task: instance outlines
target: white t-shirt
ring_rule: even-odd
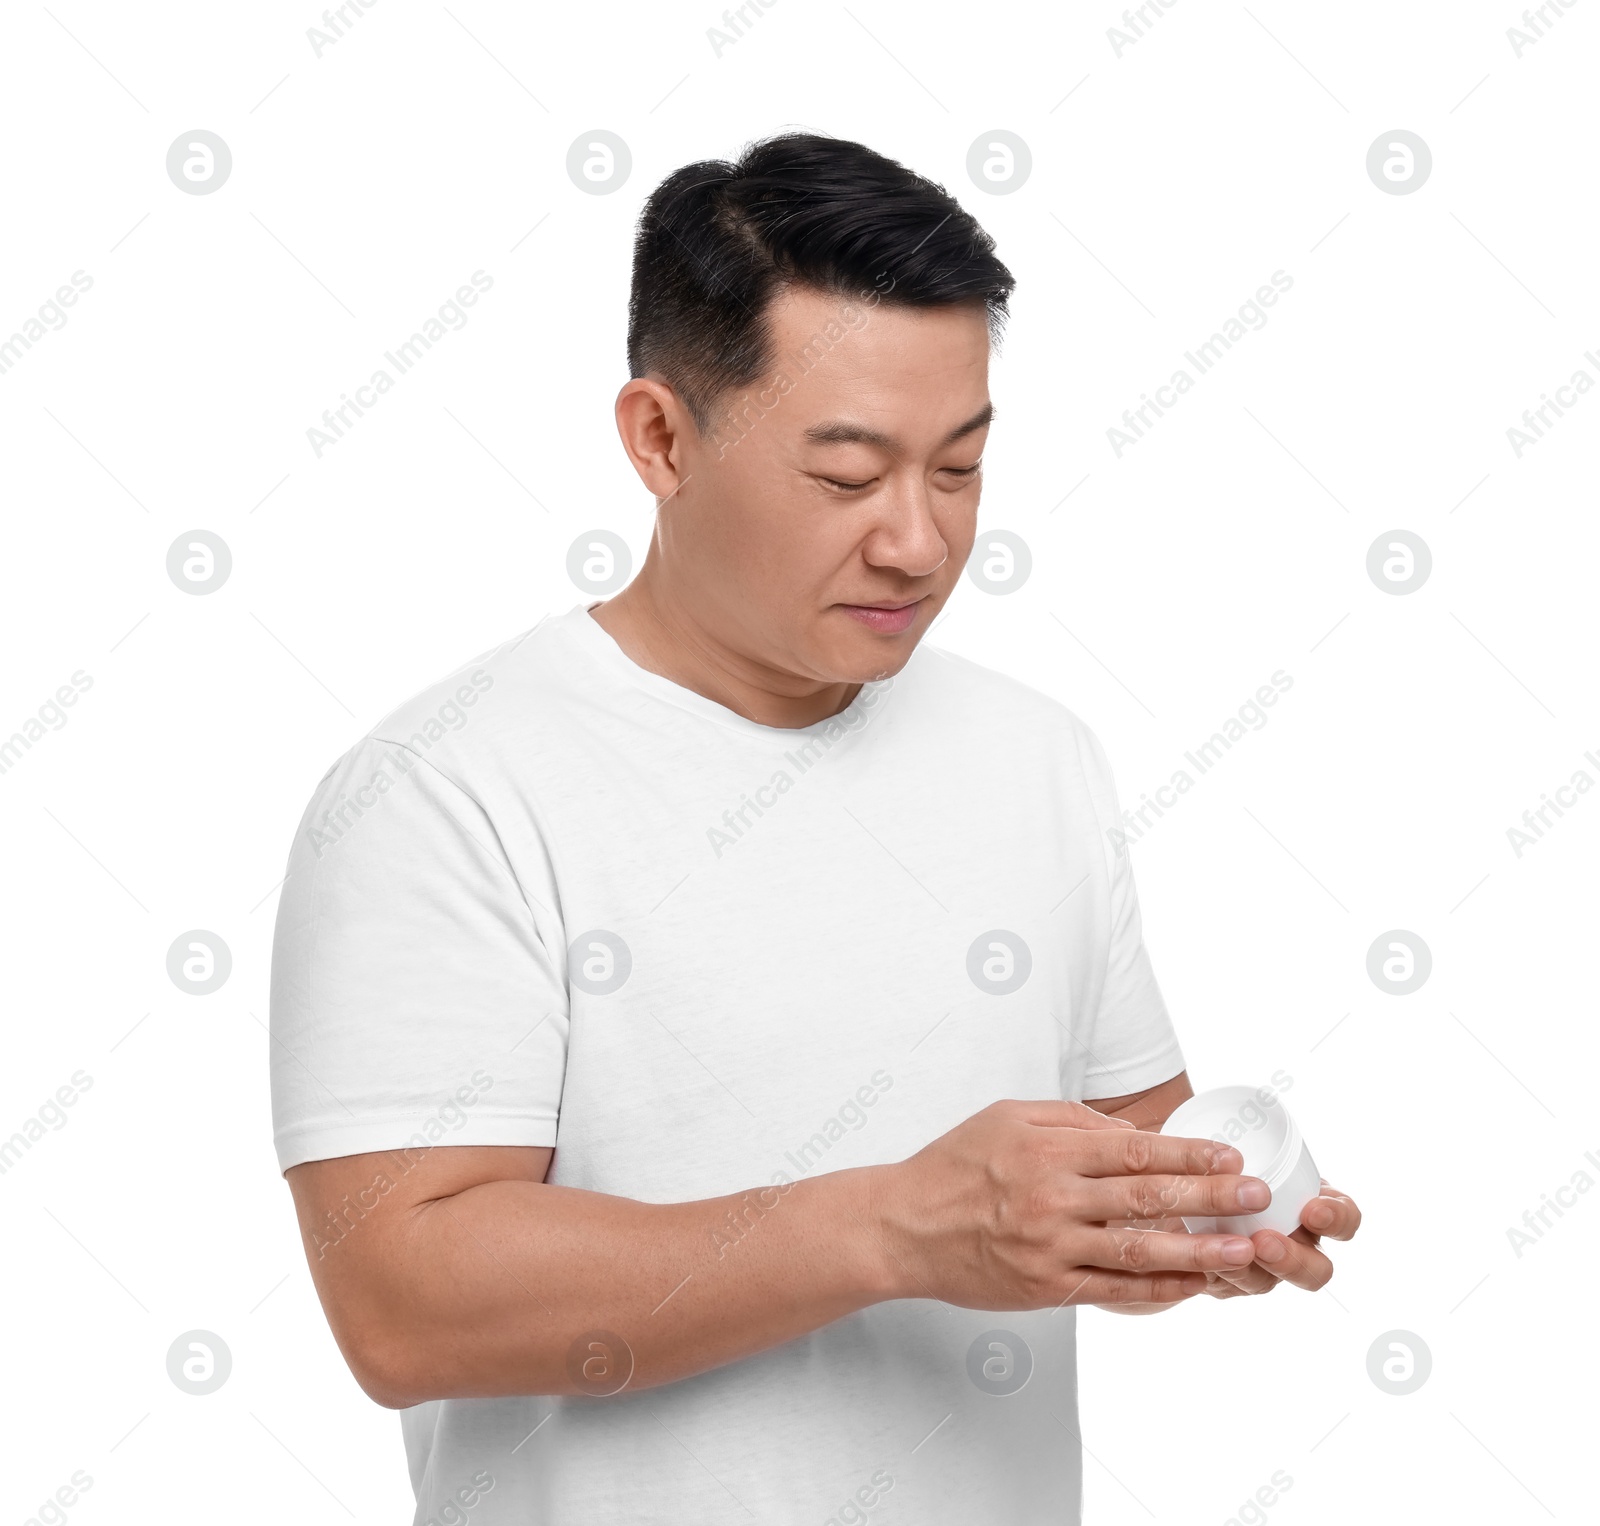
[[[432,1144],[554,1146],[551,1182],[659,1203],[707,1198],[907,1156],[996,1099],[1115,1097],[1170,1079],[1184,1064],[1144,948],[1129,856],[1107,838],[1120,813],[1099,740],[1064,706],[1015,681],[925,645],[895,678],[864,686],[846,712],[804,729],[768,728],[637,666],[580,605],[480,658],[393,713],[323,778],[296,837],[278,916],[272,986],[273,1108],[280,1164]],[[402,1413],[420,1523],[619,1526],[650,1522],[878,1526],[1079,1521],[1074,1310],[995,1314],[906,1299],[877,1305],[754,1357],[669,1385],[621,1395],[430,1401]],[[366,1211],[353,1201],[325,1232],[334,1241]],[[737,1229],[727,1230],[725,1259],[737,1265]]]

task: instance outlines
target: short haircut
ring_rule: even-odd
[[[635,242],[628,339],[630,375],[659,375],[671,385],[705,434],[721,397],[762,377],[771,363],[770,302],[788,285],[906,306],[933,307],[982,300],[992,337],[998,339],[1015,279],[994,253],[994,241],[943,187],[856,142],[803,133],[784,133],[750,144],[736,162],[706,161],[679,168],[655,189],[641,212]]]

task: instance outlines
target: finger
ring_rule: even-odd
[[[1063,1152],[1071,1151],[1073,1167],[1084,1177],[1103,1177],[1139,1175],[1183,1175],[1236,1174],[1242,1170],[1243,1159],[1235,1148],[1208,1140],[1162,1135],[1136,1129],[1086,1133],[1062,1140]]]
[[[1324,1182],[1321,1194],[1306,1205],[1301,1214],[1301,1223],[1315,1234],[1338,1240],[1350,1240],[1359,1228],[1362,1220],[1361,1212],[1351,1198],[1330,1188]]]
[[[1256,1246],[1246,1236],[1223,1234],[1180,1234],[1131,1228],[1110,1228],[1087,1232],[1080,1248],[1075,1247],[1083,1265],[1147,1274],[1175,1271],[1210,1271],[1249,1265],[1256,1257]]]
[[[1203,1273],[1164,1273],[1145,1275],[1085,1267],[1074,1270],[1064,1285],[1060,1304],[1105,1304],[1175,1303],[1206,1292],[1209,1283]]]
[[[1249,1296],[1256,1291],[1265,1292],[1271,1289],[1253,1290],[1238,1286],[1219,1275],[1213,1274],[1207,1290],[1211,1298],[1222,1299]],[[1277,1285],[1275,1279],[1271,1279],[1273,1287]]]
[[[1265,1294],[1277,1288],[1281,1280],[1259,1264],[1253,1263],[1244,1267],[1222,1269],[1211,1273],[1212,1283],[1211,1291],[1214,1296],[1228,1296],[1232,1293],[1255,1296]]]
[[[1270,1188],[1257,1178],[1232,1175],[1150,1175],[1089,1178],[1080,1184],[1083,1218],[1101,1221],[1128,1219],[1151,1221],[1181,1216],[1200,1217],[1234,1216],[1263,1210],[1271,1200]]]
[[[1257,1260],[1268,1272],[1282,1280],[1309,1291],[1319,1291],[1332,1277],[1333,1267],[1329,1258],[1314,1246],[1300,1243],[1271,1231],[1262,1230],[1253,1237]]]
[[[1081,1102],[1041,1099],[1037,1100],[1008,1100],[992,1105],[1018,1121],[1049,1127],[1123,1131],[1136,1128],[1130,1121],[1105,1115]]]

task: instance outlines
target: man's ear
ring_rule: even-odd
[[[616,398],[615,417],[621,442],[645,487],[660,501],[673,496],[687,479],[685,463],[689,438],[697,432],[691,415],[670,385],[652,378],[634,378],[624,385]]]

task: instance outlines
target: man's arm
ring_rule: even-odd
[[[775,1187],[702,1202],[661,1205],[544,1183],[552,1148],[437,1147],[408,1164],[403,1154],[365,1154],[302,1164],[287,1172],[315,1284],[341,1350],[362,1387],[379,1403],[396,1408],[439,1397],[585,1392],[568,1367],[569,1355],[594,1331],[617,1332],[627,1345],[608,1354],[580,1352],[622,1369],[638,1364],[631,1388],[668,1381],[792,1338],[892,1294],[883,1258],[859,1228],[868,1215],[866,1170],[840,1171],[796,1184],[780,1196]],[[353,1200],[365,1205],[379,1176],[394,1183],[359,1220],[346,1211],[338,1239],[330,1239],[327,1215]]]
[[[1107,1116],[1122,1119],[1143,1130],[1158,1132],[1180,1104],[1195,1095],[1187,1074],[1185,1070],[1173,1078],[1143,1091],[1116,1097],[1088,1100],[1086,1105]]]
[[[1353,1200],[1329,1187],[1324,1178],[1320,1196],[1302,1210],[1301,1227],[1288,1236],[1261,1229],[1251,1237],[1256,1258],[1244,1267],[1220,1269],[1208,1274],[1208,1292],[1217,1298],[1268,1292],[1285,1282],[1313,1292],[1321,1288],[1333,1277],[1333,1263],[1317,1244],[1322,1237],[1350,1240],[1361,1224],[1361,1212]],[[1186,1072],[1139,1093],[1088,1101],[1086,1105],[1110,1117],[1122,1119],[1141,1129],[1160,1130],[1177,1107],[1195,1094]],[[1103,1305],[1125,1313],[1151,1313],[1172,1305],[1159,1303],[1137,1304]],[[1181,1230],[1181,1217],[1141,1221],[1153,1229]]]
[[[656,1204],[545,1183],[551,1149],[439,1146],[420,1155],[364,1154],[301,1164],[288,1171],[313,1278],[337,1341],[359,1383],[378,1403],[400,1408],[435,1398],[615,1391],[631,1366],[630,1390],[669,1382],[766,1350],[886,1298],[926,1297],[974,1308],[1018,1310],[1074,1303],[1171,1302],[1207,1290],[1206,1272],[1250,1258],[1250,1242],[1239,1236],[1144,1232],[1107,1226],[1165,1202],[1196,1215],[1239,1211],[1240,1157],[1232,1148],[1144,1133],[1074,1102],[994,1103],[899,1164],[851,1169],[694,1203]],[[586,1380],[582,1363],[591,1355],[618,1375],[601,1390]],[[609,1352],[589,1350],[588,1339],[606,1331],[621,1339]]]

